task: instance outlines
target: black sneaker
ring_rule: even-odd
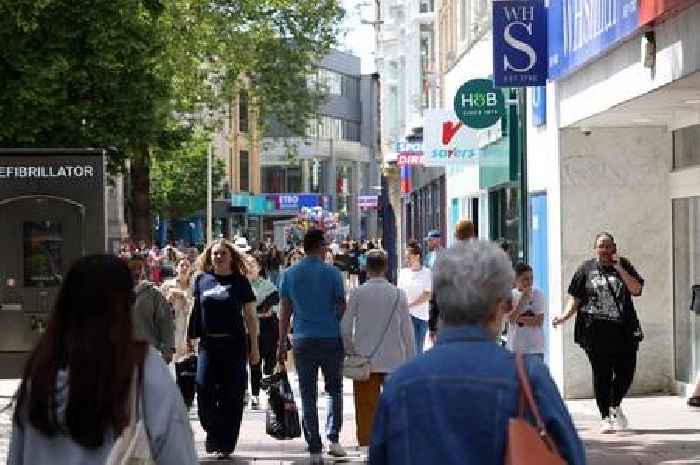
[[[687,401],[687,405],[690,407],[696,408],[700,408],[700,396],[691,396]]]

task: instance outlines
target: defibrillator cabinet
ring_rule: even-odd
[[[100,149],[0,149],[0,378],[19,378],[28,355],[44,331],[59,289],[71,264],[81,256],[93,253],[103,253],[107,251],[106,174],[105,151]]]

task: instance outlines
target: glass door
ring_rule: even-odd
[[[674,285],[674,351],[675,375],[677,380],[686,383],[694,383],[697,376],[700,371],[700,315],[690,311],[692,296],[692,286],[700,283],[700,197],[673,199],[672,209],[673,213]]]

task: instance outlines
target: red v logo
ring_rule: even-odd
[[[456,133],[462,126],[462,122],[455,124],[451,121],[443,122],[442,129],[442,145],[448,145],[451,141]]]

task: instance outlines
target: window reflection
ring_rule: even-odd
[[[63,278],[63,256],[62,251],[63,241],[62,226],[60,222],[46,221],[42,222],[25,222],[23,226],[24,268],[24,279],[25,287],[46,287],[59,286]]]

